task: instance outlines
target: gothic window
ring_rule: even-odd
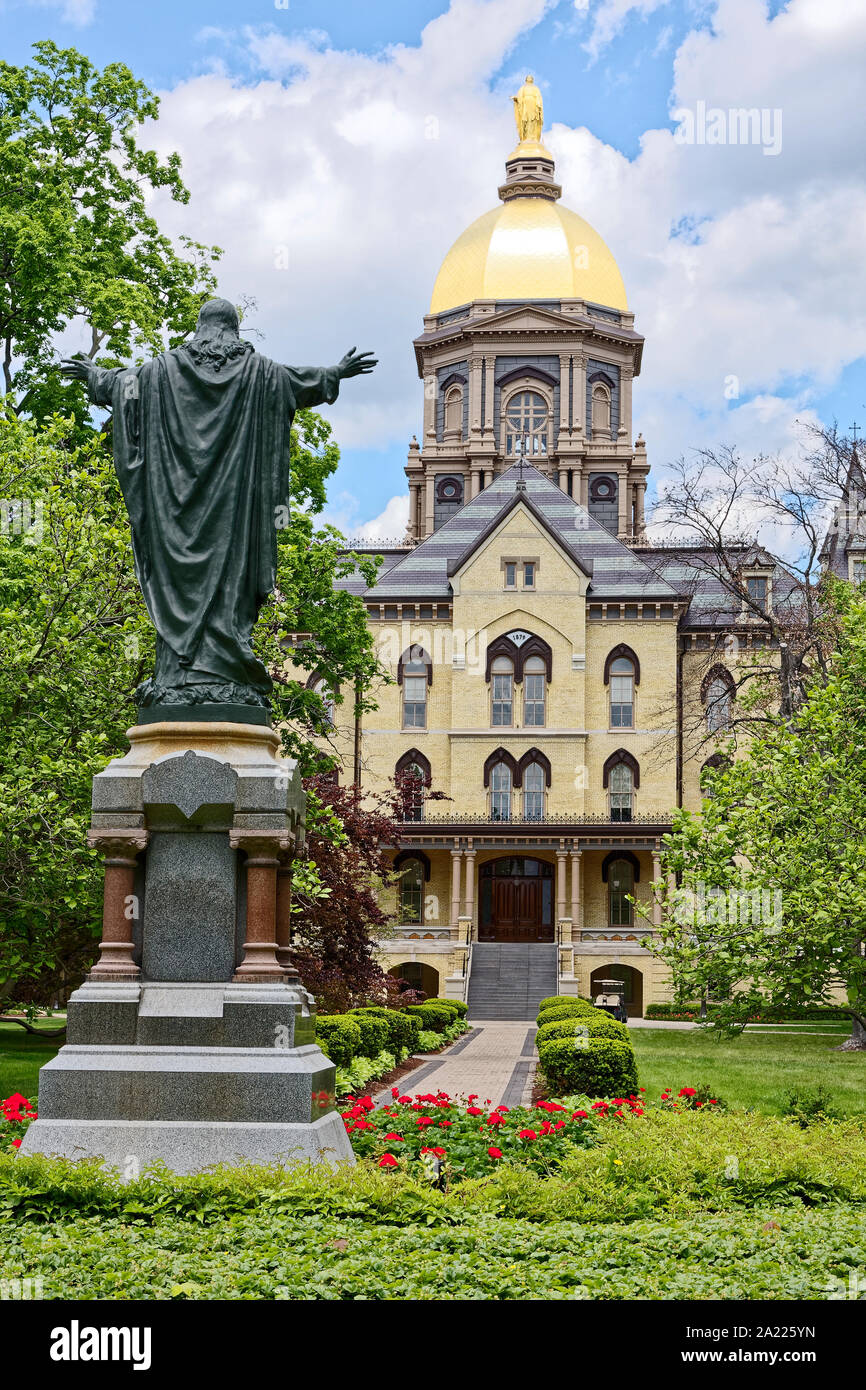
[[[532,762],[523,771],[522,779],[523,793],[523,815],[526,820],[539,821],[543,819],[544,809],[545,771],[539,763]]]
[[[444,423],[445,431],[450,434],[462,434],[463,416],[463,394],[461,386],[452,386],[446,391],[444,406]]]
[[[511,821],[512,788],[513,782],[511,767],[505,762],[498,762],[493,766],[490,777],[491,795],[491,820],[496,821]]]
[[[429,762],[424,755],[413,749],[406,753],[398,760],[395,771],[395,778],[403,800],[403,819],[408,822],[420,823],[424,817],[425,790],[431,785],[431,771]]]
[[[634,724],[634,696],[635,674],[634,664],[628,657],[620,656],[612,661],[609,668],[610,692],[610,728],[632,728]]]
[[[592,389],[592,433],[601,432],[609,433],[611,428],[611,395],[609,387],[601,382],[596,382]]]
[[[335,721],[335,714],[336,704],[334,695],[325,677],[316,677],[310,688],[319,696],[323,707],[323,722],[328,728],[333,728]]]
[[[514,676],[513,662],[508,657],[500,656],[494,659],[491,669],[492,674],[491,689],[492,699],[491,720],[492,726],[511,726],[513,722]]]
[[[733,701],[733,681],[730,675],[724,668],[717,667],[709,672],[702,689],[702,696],[705,704],[706,726],[708,733],[722,733],[730,729]]]
[[[630,822],[633,817],[633,804],[634,782],[632,770],[626,763],[620,762],[610,770],[609,779],[610,816],[611,822]]]
[[[545,723],[546,667],[544,660],[538,656],[533,656],[526,659],[524,664],[523,699],[523,722],[525,726],[543,727]]]
[[[400,919],[402,924],[419,925],[423,922],[424,866],[418,858],[405,860],[400,869],[399,887]]]
[[[610,926],[631,926],[633,922],[633,905],[627,900],[629,895],[634,895],[634,871],[629,859],[616,859],[609,865],[608,876],[609,922]]]
[[[505,414],[506,432],[506,453],[509,458],[525,457],[530,458],[545,458],[548,452],[548,405],[543,396],[537,392],[521,391],[512,396],[507,404]]]

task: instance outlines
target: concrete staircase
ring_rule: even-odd
[[[470,1021],[487,1020],[535,1020],[540,999],[557,994],[557,947],[552,944],[522,943],[476,943],[472,949],[472,962],[469,982],[468,1015]]]

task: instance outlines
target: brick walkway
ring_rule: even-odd
[[[411,1094],[441,1090],[453,1095],[476,1093],[482,1101],[513,1106],[529,1102],[535,1065],[535,1025],[525,1022],[485,1021],[474,1027],[473,1032],[453,1045],[445,1054],[405,1076],[403,1086]]]

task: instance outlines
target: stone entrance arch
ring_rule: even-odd
[[[626,992],[625,1003],[629,1017],[641,1017],[643,1013],[643,976],[641,971],[633,966],[620,963],[600,966],[591,972],[590,993],[593,998],[600,992],[597,982],[603,979],[610,980],[623,980]]]
[[[410,988],[422,991],[429,998],[436,998],[440,992],[440,973],[433,967],[423,962],[411,961],[402,963],[391,968],[388,973],[395,978],[404,980]]]

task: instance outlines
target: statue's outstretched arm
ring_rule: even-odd
[[[371,372],[378,363],[369,351],[360,353],[353,347],[336,366],[328,368],[305,368],[285,367],[291,379],[293,394],[297,408],[314,407],[323,403],[333,403],[337,398],[340,380]]]
[[[132,380],[136,372],[134,368],[119,368],[105,369],[99,367],[86,357],[77,357],[62,360],[60,370],[62,375],[74,380],[81,380],[85,382],[90,400],[95,404],[109,409],[113,403],[113,388],[118,375],[122,374]]]

